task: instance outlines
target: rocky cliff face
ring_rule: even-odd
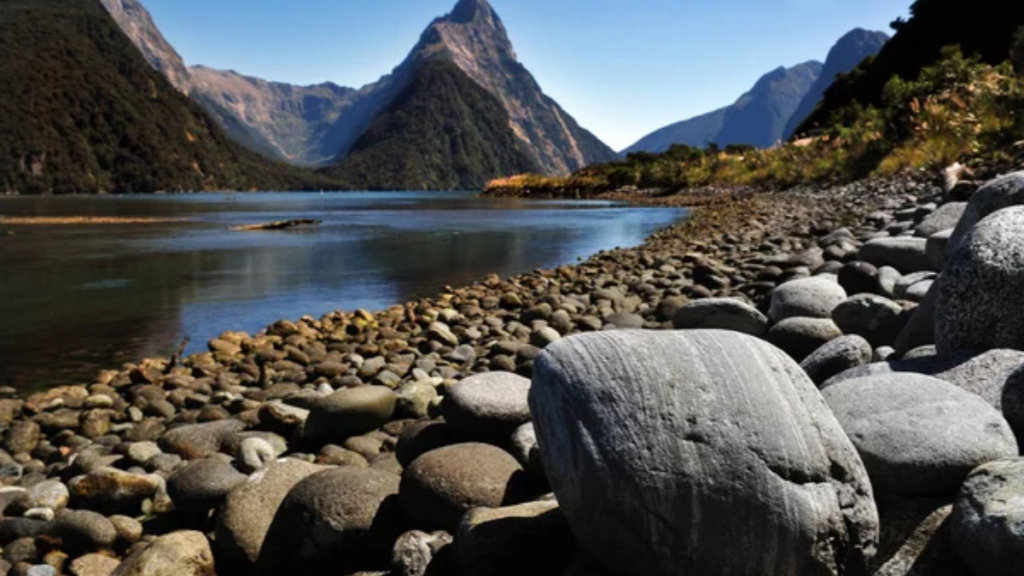
[[[140,50],[151,66],[165,75],[174,87],[183,93],[188,94],[190,90],[190,80],[188,71],[181,57],[161,34],[150,14],[137,0],[99,0],[125,33]]]
[[[359,97],[359,91],[329,83],[310,86],[301,86],[272,82],[239,74],[233,71],[221,71],[199,66],[190,67],[192,95],[222,120],[230,135],[237,140],[292,163],[302,165],[319,165],[335,160],[342,145],[332,134],[332,127],[348,112]]]
[[[838,76],[849,72],[867,58],[878,53],[890,38],[886,33],[855,29],[842,37],[830,51],[820,76],[799,105],[787,124],[784,134],[786,138],[792,137],[798,126],[814,112],[816,106],[822,99],[826,91],[835,81]]]
[[[614,152],[581,126],[553,100],[545,95],[529,71],[519,62],[500,18],[485,0],[460,0],[451,13],[432,22],[406,60],[381,80],[357,90],[329,85],[303,87],[265,81],[232,72],[199,67],[186,68],[137,0],[102,0],[106,7],[155,68],[166,74],[180,90],[191,95],[212,113],[235,140],[264,153],[301,165],[324,165],[345,156],[369,125],[412,80],[412,71],[424,62],[442,57],[453,62],[475,82],[498,98],[508,113],[510,127],[546,174],[567,174],[591,163],[616,159]]]

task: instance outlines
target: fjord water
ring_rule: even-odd
[[[0,384],[26,389],[90,381],[98,369],[174,351],[186,335],[190,338],[189,352],[203,350],[207,341],[228,329],[254,332],[279,319],[297,319],[307,314],[317,317],[335,310],[378,309],[475,281],[493,272],[503,276],[570,263],[605,249],[638,245],[654,231],[686,216],[681,209],[632,207],[605,202],[486,200],[471,194],[369,193],[325,195],[288,193],[129,197],[0,198],[0,216],[160,218],[157,223],[86,225],[0,225]],[[230,227],[297,218],[322,219],[319,227],[271,232],[231,232]]]

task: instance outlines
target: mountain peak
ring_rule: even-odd
[[[494,17],[495,13],[493,9],[486,0],[459,0],[453,10],[446,18],[449,22],[459,24],[466,24],[478,21],[483,21]]]

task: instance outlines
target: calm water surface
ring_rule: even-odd
[[[0,198],[0,216],[77,216],[170,217],[181,221],[145,225],[0,226],[0,384],[28,388],[89,381],[97,369],[173,351],[186,335],[191,339],[190,352],[204,349],[206,342],[227,329],[254,332],[281,318],[318,317],[333,310],[376,309],[439,292],[445,285],[467,284],[494,272],[503,276],[574,262],[604,249],[637,245],[657,229],[681,220],[687,213],[680,209],[628,207],[605,202],[548,202],[482,199],[469,194],[364,193],[333,195],[307,194],[217,195],[148,197]],[[324,221],[318,228],[273,232],[236,232],[229,227],[295,218],[315,218]]]

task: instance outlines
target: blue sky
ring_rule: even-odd
[[[615,149],[622,149],[657,128],[729,104],[753,85],[761,75],[781,65],[789,66],[812,59],[824,60],[829,48],[846,32],[855,27],[887,31],[889,22],[906,14],[911,0],[592,0],[490,0],[506,25],[519,57],[547,92],[583,125]],[[431,20],[450,11],[456,0],[143,0],[160,28],[189,64],[202,64],[277,81],[306,84],[330,81],[347,86],[361,86],[392,70],[406,55]]]

